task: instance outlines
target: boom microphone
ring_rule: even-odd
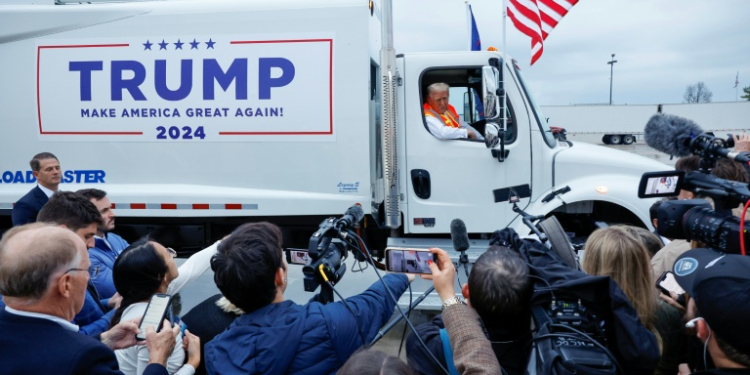
[[[648,122],[644,130],[645,140],[650,147],[669,154],[682,157],[694,154],[711,159],[721,157],[744,163],[750,162],[750,152],[736,152],[726,147],[726,142],[702,131],[700,127],[691,120],[668,114],[655,114]]]
[[[467,230],[464,222],[460,219],[455,219],[451,221],[450,227],[451,237],[453,244],[454,249],[459,252],[467,250],[470,246],[469,241]]]
[[[659,151],[680,157],[692,155],[690,141],[704,132],[696,123],[691,120],[672,115],[660,113],[653,116],[648,121],[644,130],[644,137],[647,144],[651,147]]]
[[[341,218],[337,220],[334,226],[337,229],[341,229],[345,227],[350,227],[359,222],[364,218],[364,212],[360,205],[356,205],[351,206]]]

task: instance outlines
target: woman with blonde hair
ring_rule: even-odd
[[[674,374],[677,370],[684,347],[681,313],[665,303],[659,302],[658,295],[650,264],[651,257],[642,240],[634,235],[635,231],[622,225],[594,231],[586,243],[582,266],[583,270],[592,275],[609,276],[618,284],[636,311],[643,325],[655,334],[662,355],[654,374],[659,375]]]
[[[620,287],[637,312],[642,324],[656,335],[657,341],[661,342],[659,335],[654,327],[658,297],[651,272],[651,264],[648,252],[641,242],[621,227],[611,227],[603,229],[599,229],[592,233],[585,245],[582,266],[584,271],[590,275],[611,277]]]
[[[650,258],[648,252],[641,242],[626,230],[620,227],[611,227],[597,230],[591,234],[585,245],[582,267],[587,274],[599,276],[610,276],[620,287],[636,311],[643,325],[654,333],[660,343],[659,336],[655,329],[655,320],[658,298],[651,273]]]

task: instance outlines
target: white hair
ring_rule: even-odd
[[[448,84],[439,82],[438,83],[434,83],[430,85],[427,87],[428,91],[428,95],[434,93],[441,92],[445,92],[449,91],[450,86]]]

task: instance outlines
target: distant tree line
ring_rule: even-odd
[[[684,103],[711,103],[713,94],[703,82],[698,82],[698,83],[687,86],[683,96]],[[750,86],[747,86],[742,89],[743,93],[744,94],[739,97],[745,100],[750,101]]]
[[[703,82],[699,82],[695,84],[688,85],[683,96],[684,102],[687,103],[711,103],[713,94]]]

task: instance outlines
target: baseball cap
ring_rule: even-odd
[[[727,254],[709,249],[693,249],[682,254],[676,261],[673,268],[676,280],[680,285],[693,299],[700,314],[717,336],[742,353],[750,355],[750,318],[750,257],[736,254]]]

